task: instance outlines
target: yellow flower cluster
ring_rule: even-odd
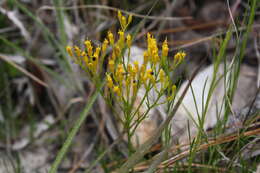
[[[118,19],[120,23],[121,27],[121,28],[124,32],[128,26],[132,21],[132,15],[129,15],[127,20],[126,22],[126,17],[122,15],[121,11],[118,11]]]
[[[160,54],[156,39],[149,33],[147,35],[147,50],[144,51],[143,58],[143,62],[141,65],[137,60],[132,64],[124,58],[124,51],[126,47],[130,53],[132,42],[132,37],[129,33],[125,37],[125,30],[132,20],[132,16],[129,16],[127,20],[119,10],[118,17],[121,27],[116,37],[112,32],[108,31],[107,36],[104,40],[101,46],[94,46],[89,39],[84,42],[84,48],[82,49],[76,46],[67,46],[66,50],[70,56],[71,56],[75,63],[79,64],[82,68],[91,74],[91,77],[95,76],[100,77],[101,72],[103,65],[103,61],[109,45],[112,49],[110,56],[108,56],[107,64],[106,85],[111,92],[119,96],[124,100],[130,97],[128,95],[135,96],[137,93],[139,88],[143,86],[148,90],[154,87],[157,89],[157,84],[161,85],[159,92],[161,92],[169,87],[170,84],[169,79],[169,68],[165,67],[165,63],[162,61],[168,61],[167,59],[169,50],[168,46],[167,39],[163,42]],[[184,52],[178,52],[174,57],[174,64],[177,65],[181,63],[186,55]],[[174,84],[171,88],[173,94],[177,88]]]
[[[174,63],[175,65],[179,65],[183,60],[185,58],[186,54],[185,52],[177,52],[179,53],[175,54],[174,59]]]
[[[82,67],[82,69],[86,70],[88,72],[93,76],[97,75],[98,72],[99,74],[99,70],[102,67],[100,63],[101,59],[103,62],[103,58],[105,57],[107,46],[108,48],[108,42],[106,38],[102,44],[102,47],[98,46],[95,47],[95,51],[93,51],[93,46],[90,40],[86,40],[84,43],[84,47],[85,48],[81,49],[77,46],[72,46],[74,47],[68,46],[67,45],[66,49],[68,53],[74,61],[74,62]]]
[[[161,56],[160,56],[158,47],[156,39],[152,35],[148,33],[147,36],[147,42],[148,48],[144,51],[143,58],[143,62],[141,65],[137,60],[132,64],[124,61],[123,59],[117,56],[113,57],[113,53],[109,60],[108,65],[108,72],[106,77],[107,81],[107,87],[113,92],[124,99],[126,99],[126,92],[127,94],[131,93],[132,97],[136,95],[139,88],[143,86],[147,91],[153,87],[157,88],[157,84],[161,85],[159,92],[160,92],[168,88],[170,84],[169,77],[164,70],[161,64],[163,57],[167,58],[169,49],[168,47],[167,40],[164,41],[162,47],[161,52]],[[184,57],[186,56],[184,52],[178,52],[174,58],[176,62],[181,63]],[[172,100],[174,96],[176,90],[176,86],[174,85],[170,88],[172,95],[167,100]],[[119,36],[119,43],[122,44],[124,43],[124,39],[120,40],[120,33]],[[131,43],[126,46],[130,47]],[[113,51],[117,52],[115,49]]]

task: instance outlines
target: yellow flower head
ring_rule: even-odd
[[[148,31],[147,36],[147,42],[149,45],[151,38],[152,38],[150,33]]]
[[[132,81],[133,94],[135,95],[137,92],[137,81],[135,80]]]
[[[108,74],[106,75],[107,81],[107,85],[111,90],[113,87],[113,81],[110,75]]]
[[[108,31],[108,39],[111,45],[114,45],[114,36],[111,31]]]
[[[160,57],[159,57],[158,53],[154,52],[153,56],[152,57],[152,63],[156,64],[156,63],[160,61]]]
[[[144,51],[143,57],[144,61],[144,64],[147,64],[149,59],[148,60],[149,56],[147,51]]]
[[[108,63],[110,72],[112,72],[113,74],[115,67],[115,63],[113,59],[110,59]]]
[[[126,18],[127,17],[123,16],[121,18],[121,22],[120,22],[123,29],[125,29],[127,25]]]
[[[140,75],[144,76],[146,71],[146,66],[147,65],[143,64],[140,69]]]
[[[109,42],[107,41],[109,40],[105,39],[102,44],[102,53],[105,53],[106,50]]]
[[[125,39],[124,32],[120,30],[119,32],[118,30],[119,38],[118,43],[120,48],[122,49],[124,46]]]
[[[119,86],[114,86],[113,88],[113,92],[117,94],[119,96],[121,96],[121,92]]]
[[[139,62],[138,61],[134,61],[134,69],[135,73],[138,73],[139,69]]]
[[[130,64],[129,63],[127,69],[130,75],[134,80],[135,77],[137,72],[135,67],[134,67]]]
[[[185,59],[186,53],[181,51],[179,52],[176,54],[175,54],[174,58],[174,62],[177,66],[179,64],[183,61],[184,57]]]
[[[81,51],[79,47],[78,46],[74,46],[75,54],[76,52],[77,57],[80,57],[81,55]]]
[[[132,79],[130,75],[127,75],[125,82],[126,87],[128,88],[130,86],[131,82]]]
[[[121,82],[119,83],[123,82],[124,76],[124,71],[125,73],[124,68],[122,64],[119,64],[115,74],[116,81]]]
[[[82,59],[86,66],[88,63],[88,58],[85,51],[82,51],[81,56],[84,58]]]
[[[111,58],[112,60],[116,60],[116,54],[114,49],[112,52]]]
[[[151,76],[154,75],[153,70],[151,69],[149,69],[146,71],[147,75]]]
[[[100,47],[96,47],[95,52],[93,56],[97,58],[99,58],[99,56],[101,48]]]
[[[165,39],[164,43],[163,41],[162,50],[162,55],[163,57],[167,57],[168,55],[169,47],[168,49],[167,39]]]
[[[147,45],[148,43],[147,53],[148,57],[151,57],[151,62],[155,64],[156,63],[160,61],[159,55],[158,52],[157,42],[156,39],[151,36],[152,35],[148,33],[147,36]],[[145,60],[145,55],[144,58]]]
[[[118,11],[118,20],[121,21],[122,15],[121,11],[119,9]]]
[[[67,53],[71,56],[73,56],[72,47],[71,46],[67,46],[66,49]]]
[[[121,29],[124,31],[131,22],[132,20],[132,15],[129,15],[127,20],[126,21],[126,17],[122,15],[121,11],[118,11],[118,19],[121,26]]]
[[[99,51],[97,50],[96,54],[94,54],[91,58],[91,62],[93,65],[93,72],[96,72],[98,67],[99,57],[98,58],[99,54],[98,56],[100,49],[99,47]]]
[[[132,39],[130,34],[128,34],[126,38],[126,42],[129,49],[130,48],[132,43]]]
[[[91,63],[91,62],[87,64],[87,66],[90,70],[90,71],[94,72],[95,71],[93,63]]]
[[[161,84],[163,84],[165,80],[165,71],[164,73],[163,69],[160,69],[159,73],[159,77]]]
[[[128,20],[127,25],[129,25],[132,21],[132,15],[131,13],[128,17]]]
[[[153,70],[152,69],[148,69],[146,72],[146,74],[145,79],[149,79],[152,83],[155,83],[155,79]]]
[[[133,68],[131,64],[128,64],[127,66],[127,70],[130,74],[132,72]]]
[[[93,48],[90,40],[86,40],[84,43],[87,50],[88,56],[92,56],[93,52]]]
[[[167,99],[168,101],[172,101],[174,98],[176,94],[176,85],[173,85],[171,89],[171,94]]]
[[[121,49],[119,45],[116,45],[114,49],[114,52],[116,57],[120,57],[122,49]]]

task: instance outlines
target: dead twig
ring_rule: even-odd
[[[21,67],[13,62],[5,55],[1,54],[0,57],[0,59],[4,60],[6,62],[15,68],[23,73],[36,82],[41,85],[47,88],[49,88],[49,87],[46,83],[35,76],[31,73],[29,72],[25,69]]]

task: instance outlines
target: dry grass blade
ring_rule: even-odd
[[[10,60],[9,61],[8,57],[2,54],[0,55],[0,59],[1,59],[8,63],[15,68],[23,73],[36,82],[41,85],[47,88],[49,87],[47,84],[35,76],[34,75],[23,68],[14,63]]]
[[[182,45],[175,48],[173,49],[176,50],[182,49],[193,46],[194,45],[199,44],[203,42],[212,40],[212,39],[222,35],[226,34],[227,31],[222,31],[224,32],[217,33],[207,37],[204,37],[200,39],[195,40],[195,41],[188,44]],[[258,24],[256,24],[252,26],[252,29],[259,28],[260,28],[260,25]],[[242,31],[248,29],[245,27],[242,27],[238,28],[238,31]],[[235,32],[236,32],[233,28],[231,31],[232,33]]]
[[[192,17],[189,16],[185,17],[166,17],[148,16],[139,14],[131,12],[117,8],[104,5],[79,5],[81,6],[64,7],[60,7],[56,8],[57,9],[65,10],[82,9],[90,8],[94,9],[94,8],[107,10],[116,11],[120,11],[125,14],[134,16],[135,17],[148,19],[155,20],[188,20],[192,18]],[[54,6],[43,6],[36,12],[38,13],[43,10],[55,10]]]
[[[25,39],[28,43],[29,42],[31,41],[31,37],[29,33],[26,29],[24,25],[20,19],[19,21],[19,17],[15,11],[8,11],[3,8],[0,7],[0,13],[2,13],[2,14],[7,16],[14,24],[15,25],[20,29],[21,33],[21,34]]]
[[[256,128],[258,129],[250,130],[249,130],[245,132],[238,134],[221,137],[217,138],[218,139],[209,140],[207,143],[203,144],[200,145],[197,150],[198,151],[204,150],[209,148],[209,147],[217,145],[222,144],[236,140],[242,136],[248,136],[259,135],[260,133],[260,128]],[[181,153],[165,161],[160,165],[166,167],[170,165],[175,163],[177,161],[184,158],[189,155],[190,151],[189,148]]]
[[[213,166],[201,164],[192,163],[191,166],[195,168],[204,168],[208,169],[215,170],[222,172],[226,172],[228,170],[224,168],[221,168]],[[174,168],[180,171],[185,171],[186,169],[185,167],[189,166],[188,164],[184,164],[182,165],[183,167],[176,168],[174,165],[170,165],[166,168]],[[134,167],[134,171],[143,171],[149,168],[149,165],[141,165],[143,166],[139,166],[135,168]],[[159,165],[158,168],[159,170],[156,172],[160,172],[164,170],[160,170],[165,168],[165,166],[163,166]]]

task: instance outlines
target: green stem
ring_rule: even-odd
[[[49,171],[49,173],[56,173],[59,165],[63,159],[69,148],[72,143],[73,139],[80,128],[82,124],[88,115],[89,112],[92,107],[92,106],[97,98],[98,94],[99,94],[100,90],[104,85],[104,83],[100,84],[102,85],[99,85],[93,94],[90,98],[88,103],[86,105],[83,111],[84,112],[81,112],[80,116],[73,127],[72,128],[68,135],[68,136],[62,147],[58,153],[57,157],[56,158]]]

